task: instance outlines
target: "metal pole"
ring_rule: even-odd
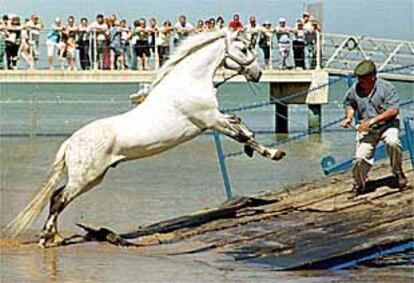
[[[216,147],[218,157],[221,171],[225,188],[225,192],[228,199],[232,198],[232,190],[230,182],[225,161],[225,157],[223,151],[222,145],[220,139],[220,134],[216,131],[214,131],[214,139]]]
[[[154,49],[154,50],[155,70],[158,70],[160,66],[159,61],[158,44],[157,39],[159,35],[159,31],[158,30],[155,32]]]
[[[316,50],[317,54],[316,55],[316,68],[318,71],[321,67],[321,42],[320,37],[321,35],[319,31],[316,31],[316,37],[317,35],[316,42]]]
[[[404,125],[407,141],[407,145],[410,156],[411,161],[412,169],[414,169],[414,132],[410,124],[410,119],[414,119],[414,118],[410,118],[406,117],[404,120]]]
[[[93,43],[94,50],[93,48],[94,54],[94,70],[97,70],[98,68],[98,64],[97,57],[98,59],[97,50],[97,42],[96,31],[93,31],[93,39],[94,45]]]

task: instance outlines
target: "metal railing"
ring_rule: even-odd
[[[294,69],[296,65],[304,65],[306,69],[324,69],[333,74],[341,74],[352,71],[360,60],[370,58],[376,62],[379,70],[393,70],[392,74],[401,74],[413,82],[414,70],[400,67],[414,64],[414,41],[384,39],[340,34],[318,33],[313,41],[304,43],[303,50],[303,62],[298,62],[294,56],[295,42],[292,34],[288,54],[286,69]],[[112,60],[120,56],[123,60],[117,60],[118,64],[111,62],[111,50],[108,39],[102,42],[98,40],[96,32],[90,32],[86,50],[80,50],[84,47],[78,45],[74,51],[60,42],[47,46],[47,30],[43,30],[40,34],[39,42],[26,42],[22,40],[18,50],[16,69],[27,69],[31,67],[38,69],[46,69],[51,68],[59,70],[70,69],[68,55],[74,55],[77,70],[87,69],[92,70],[108,70],[115,69],[142,70],[141,58],[137,56],[136,52],[143,48],[148,53],[147,64],[148,70],[157,70],[160,66],[160,59],[167,59],[169,55],[159,54],[159,45],[149,46],[151,45],[140,46],[130,38],[121,47],[121,55],[113,55]],[[270,63],[265,65],[263,49],[257,45],[256,50],[260,64],[266,69],[274,70],[281,69],[281,57],[276,35],[273,33],[269,42]],[[4,63],[0,62],[0,69],[6,68],[6,42],[0,37],[0,57]],[[52,66],[48,64],[47,48],[52,49]],[[80,60],[82,52],[87,54],[86,64]],[[174,52],[175,46],[170,42],[168,49]]]

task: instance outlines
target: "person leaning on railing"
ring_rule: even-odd
[[[175,34],[174,43],[175,46],[178,46],[180,42],[186,38],[190,35],[195,31],[194,27],[189,23],[187,22],[186,17],[187,16],[182,15],[180,17],[179,15],[178,21],[174,26],[174,30]]]
[[[295,67],[305,69],[305,50],[306,36],[307,36],[306,32],[303,27],[304,27],[303,23],[301,19],[297,20],[297,21],[295,30],[293,30],[294,36],[295,36],[293,41],[292,42],[293,55],[294,59]]]
[[[22,27],[20,23],[20,19],[17,15],[12,15],[8,24],[7,25],[7,29],[8,33],[6,39],[5,38],[6,44],[6,53],[7,65],[8,69],[17,69],[18,53],[20,48],[22,37]]]
[[[125,66],[124,59],[125,58],[124,53],[124,49],[122,41],[122,33],[123,29],[119,26],[119,24],[111,19],[110,22],[111,22],[109,32],[109,39],[110,57],[111,55],[110,62],[110,69],[112,70],[119,69],[124,70]]]
[[[174,29],[171,22],[167,20],[163,24],[163,25],[159,30],[158,35],[156,39],[158,51],[159,61],[159,66],[162,66],[170,56],[170,44]]]
[[[70,71],[71,70],[76,70],[76,46],[77,38],[79,31],[79,29],[75,22],[75,18],[73,16],[69,16],[67,22],[67,24],[65,28],[65,35],[66,39],[65,44],[66,51],[65,56],[69,66]]]
[[[264,64],[265,68],[271,68],[270,53],[272,36],[274,31],[269,21],[265,21],[262,26],[260,30],[260,34],[258,44],[259,46],[262,50],[264,57]]]
[[[7,25],[8,21],[8,15],[3,15],[2,19],[0,21],[0,69],[5,69],[6,67],[4,57],[5,59],[5,54],[6,44],[5,40],[8,35]]]
[[[29,20],[25,25],[25,29],[27,30],[28,34],[28,43],[30,46],[30,55],[33,61],[33,67],[35,67],[37,62],[38,62],[40,54],[39,50],[40,40],[40,31],[44,28],[43,24],[38,16],[33,14]]]
[[[105,46],[108,34],[108,25],[104,21],[104,17],[102,14],[98,14],[95,21],[90,25],[89,29],[92,33],[92,40],[91,49],[92,59],[93,65],[95,69],[103,69],[104,65],[104,56]]]
[[[279,18],[279,23],[275,30],[277,39],[278,40],[278,44],[280,56],[280,68],[284,69],[287,68],[287,60],[289,56],[291,47],[290,36],[291,28],[286,25],[286,19],[284,18]]]
[[[80,21],[79,28],[78,30],[77,47],[79,51],[79,59],[80,65],[82,70],[89,70],[91,67],[90,59],[89,55],[90,41],[90,32],[88,26],[88,22],[87,18],[81,18]]]
[[[53,25],[52,25],[48,34],[47,35],[46,43],[47,49],[48,62],[48,66],[50,70],[53,70],[54,66],[53,65],[53,60],[55,48],[59,51],[60,48],[62,48],[62,44],[60,44],[60,43],[62,39],[62,33],[63,27],[61,26],[61,22],[60,18],[56,18]]]

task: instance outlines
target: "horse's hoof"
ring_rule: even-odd
[[[273,154],[272,159],[273,160],[278,161],[276,160],[280,160],[287,154],[283,151],[278,149],[279,150],[275,150],[277,151]]]
[[[38,243],[38,246],[42,248],[46,248],[46,244],[47,242],[45,238],[41,238]]]

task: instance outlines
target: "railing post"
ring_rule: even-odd
[[[318,71],[321,67],[321,43],[324,41],[321,41],[321,33],[318,31],[316,31],[316,37],[317,35],[316,42],[316,68]]]
[[[411,164],[413,170],[414,168],[414,132],[410,124],[410,119],[414,119],[414,118],[412,118],[406,117],[404,120],[404,127],[406,135],[407,141],[407,145],[410,156]]]
[[[158,44],[157,40],[159,35],[159,33],[158,29],[155,33],[154,48],[154,61],[155,59],[154,65],[154,69],[157,70],[159,69],[160,65],[160,60],[158,50]]]
[[[93,31],[93,51],[94,57],[93,55],[94,65],[94,70],[97,70],[98,68],[98,63],[99,65],[97,58],[98,58],[97,51],[97,40],[96,31]]]
[[[232,198],[232,191],[230,182],[225,161],[225,158],[222,146],[220,139],[220,134],[216,131],[214,131],[214,139],[216,147],[218,157],[221,171],[225,188],[225,192],[228,199]]]

